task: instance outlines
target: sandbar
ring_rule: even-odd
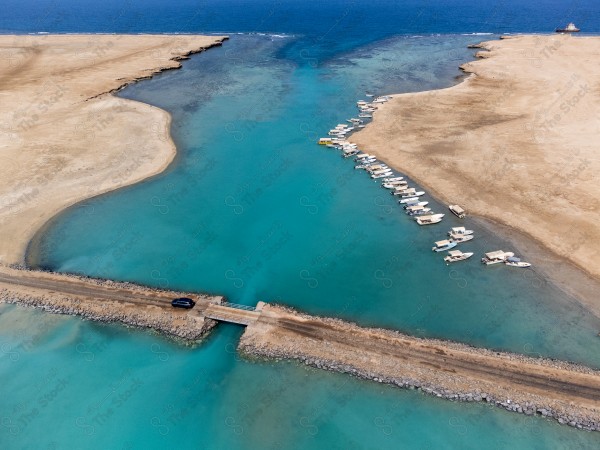
[[[0,40],[0,57],[4,63],[0,66],[0,262],[4,264],[23,264],[28,243],[38,230],[50,219],[64,209],[85,199],[140,181],[163,171],[175,157],[176,150],[170,135],[170,114],[151,105],[116,97],[112,93],[131,83],[162,71],[181,67],[180,61],[189,55],[223,43],[227,36],[171,35],[1,35]]]

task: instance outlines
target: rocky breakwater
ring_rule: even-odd
[[[305,315],[284,307],[265,305],[259,320],[248,326],[239,344],[239,351],[251,357],[296,360],[317,368],[349,374],[364,379],[410,389],[415,389],[427,394],[453,401],[466,402],[483,402],[526,415],[552,418],[563,424],[590,431],[600,431],[600,371],[574,364],[555,360],[531,358],[521,355],[487,350],[452,342],[411,337],[391,330],[363,328],[337,319],[323,318]]]
[[[224,298],[205,295],[166,291],[138,285],[84,277],[0,266],[0,302],[11,303],[40,308],[51,313],[75,315],[91,320],[103,322],[119,322],[133,327],[149,328],[170,336],[191,341],[199,340],[204,336],[216,325],[216,321],[205,318],[202,312],[211,303],[221,303]],[[196,306],[189,310],[174,308],[169,303],[175,297],[190,297],[196,301]]]

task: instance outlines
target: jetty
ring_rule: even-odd
[[[0,301],[38,307],[56,313],[78,315],[92,320],[118,322],[138,327],[150,328],[180,338],[196,341],[202,338],[219,322],[233,323],[246,327],[239,345],[240,352],[250,357],[296,360],[317,368],[345,373],[361,378],[411,389],[454,401],[485,402],[522,414],[543,416],[580,429],[600,431],[600,371],[570,363],[478,348],[454,342],[413,337],[395,331],[363,327],[337,319],[311,316],[283,307],[260,302],[255,307],[226,302],[223,297],[155,289],[134,284],[0,266]],[[171,307],[172,299],[184,296],[192,298],[197,304],[191,310]]]
[[[129,283],[123,283],[79,276],[32,270],[24,270],[0,265],[0,302],[13,303],[40,308],[55,313],[74,315],[102,322],[118,322],[131,326],[152,329],[174,337],[190,340],[202,339],[217,323],[206,317],[204,312],[211,304],[223,302],[223,297],[185,293],[152,288]],[[179,297],[190,297],[197,303],[193,309],[172,308],[170,301]]]

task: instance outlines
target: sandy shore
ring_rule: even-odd
[[[170,115],[165,111],[143,103],[117,98],[110,93],[136,80],[150,77],[157,72],[180,67],[179,61],[188,55],[222,43],[226,36],[113,35],[72,35],[14,36],[0,36],[0,56],[3,62],[0,66],[0,263],[22,263],[28,243],[38,229],[58,212],[84,199],[137,182],[164,170],[175,157],[175,147],[170,136]]]
[[[586,272],[590,277],[580,276],[580,282],[588,283],[584,290],[572,285],[572,291],[600,316],[600,296],[584,294],[596,291],[600,274],[600,184],[598,178],[600,163],[597,153],[598,119],[600,108],[600,37],[545,36],[522,36],[482,43],[477,60],[461,66],[470,76],[458,85],[442,90],[397,95],[375,112],[373,123],[351,137],[351,141],[412,177],[443,201],[461,204],[471,213],[510,227],[535,239],[554,254],[554,258],[546,258],[538,251],[535,263],[546,259],[546,273],[556,275],[565,268],[565,261]],[[566,278],[561,284],[570,284]]]

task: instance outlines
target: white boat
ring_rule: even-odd
[[[450,239],[455,242],[460,243],[466,242],[471,240],[475,237],[472,235],[452,235],[451,234]]]
[[[373,174],[378,173],[388,172],[392,170],[386,166],[382,166],[382,165],[378,163],[376,164],[371,164],[368,169],[369,173]]]
[[[391,175],[391,171],[387,172],[385,172],[381,174],[375,174],[371,175],[371,178],[376,179],[382,178],[387,176]]]
[[[513,256],[514,257],[507,257],[505,261],[505,265],[509,266],[516,267],[524,268],[531,267],[531,264],[527,262],[522,261],[518,258]]]
[[[456,235],[471,235],[473,234],[473,230],[469,230],[464,227],[454,227],[447,233],[449,236]]]
[[[391,182],[400,181],[404,180],[404,177],[400,177],[402,176],[398,177],[388,178],[382,181],[386,182]]]
[[[420,201],[419,197],[410,197],[408,198],[404,198],[400,200],[399,201],[400,204],[412,204]]]
[[[431,208],[423,207],[425,206],[415,205],[411,205],[410,204],[411,208],[406,210],[406,213],[410,216],[424,215],[427,214],[431,212]]]
[[[464,253],[462,251],[458,250],[451,250],[448,252],[448,256],[444,257],[444,261],[448,263],[455,262],[463,260],[470,258],[473,254],[472,252]]]
[[[359,114],[359,117],[364,118],[372,118],[372,115],[368,114]]]
[[[424,191],[415,191],[413,187],[411,191],[410,189],[403,193],[402,196],[404,198],[413,197],[417,197],[421,196],[425,194]]]
[[[372,167],[372,163],[370,160],[367,160],[359,162],[359,164],[355,165],[355,169],[364,169],[369,170],[370,167]]]
[[[374,94],[366,93],[365,96],[368,97],[374,97]]]
[[[348,149],[344,149],[343,157],[346,158],[356,155],[359,151],[356,149],[350,148]]]
[[[416,217],[415,220],[419,225],[426,225],[433,224],[441,222],[443,217],[444,217],[444,214],[431,214],[433,215],[428,215]]]
[[[566,27],[562,28],[558,28],[557,27],[556,32],[563,33],[571,33],[578,32],[581,30],[580,29],[576,27],[574,23],[570,22]]]
[[[399,181],[401,182],[386,183],[385,181],[382,185],[383,188],[389,189],[393,190],[401,187],[406,186],[406,182]]]
[[[414,206],[425,206],[429,204],[429,202],[427,201],[418,201],[418,199],[412,202],[408,202],[404,204],[404,209],[408,210],[410,208]]]
[[[373,157],[372,155],[364,153],[360,153],[362,154],[358,154],[355,160],[356,161],[360,159],[366,158],[370,158]]]
[[[461,219],[465,217],[466,213],[466,212],[463,208],[458,205],[449,205],[449,208],[453,214],[454,214]]]
[[[398,180],[390,181],[390,177],[385,179],[381,181],[386,185],[394,187],[405,186],[407,185],[407,181],[403,180]]]
[[[501,250],[485,253],[485,256],[481,260],[481,262],[487,265],[491,265],[500,263],[505,262],[507,258],[514,256],[514,253],[510,252],[505,252]]]
[[[386,172],[387,172],[391,171],[388,166],[380,164],[372,164],[368,169],[370,173],[381,172],[385,171]]]
[[[432,251],[439,252],[445,251],[453,248],[458,244],[449,240],[442,240],[440,241],[436,241],[434,247],[432,247]]]
[[[396,190],[392,191],[392,195],[396,196],[400,196],[402,198],[411,198],[415,197],[417,198],[421,196],[416,193],[417,192],[411,191],[409,190],[413,188],[408,188],[406,185],[401,187],[396,188]],[[407,195],[405,197],[405,194],[409,194]]]
[[[369,167],[368,171],[372,177],[383,178],[388,176],[392,173],[390,169],[384,169],[370,170],[370,168]]]

